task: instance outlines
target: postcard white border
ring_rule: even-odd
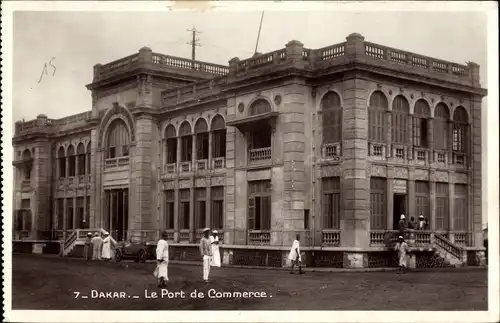
[[[294,2],[248,1],[241,2],[223,1],[210,3],[206,1],[179,2],[139,1],[123,1],[101,2],[96,1],[74,2],[25,1],[13,2],[2,2],[2,78],[2,140],[3,227],[3,263],[4,321],[9,322],[150,322],[158,321],[167,322],[299,322],[446,322],[494,322],[499,320],[499,227],[498,146],[499,142],[498,121],[498,4],[494,2],[454,2],[450,1],[434,2],[417,1],[413,2],[347,2],[342,3],[301,1]],[[488,312],[424,312],[328,311],[220,311],[171,311],[166,315],[159,311],[23,311],[11,309],[11,263],[12,189],[13,176],[12,171],[13,150],[11,145],[12,131],[12,80],[13,12],[17,10],[32,11],[149,11],[169,10],[180,11],[193,9],[239,11],[255,10],[304,11],[326,10],[345,11],[477,11],[486,12],[488,19],[488,99],[487,124],[488,134],[484,145],[488,152],[486,171],[483,177],[483,198],[487,198],[488,203],[484,211],[488,214],[490,261],[489,271]]]

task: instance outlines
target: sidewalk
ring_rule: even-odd
[[[399,268],[391,267],[367,268],[341,268],[319,267],[304,267],[301,269],[305,272],[324,272],[347,273],[374,272],[392,272],[397,270]],[[436,268],[409,268],[408,270],[411,272],[445,271],[463,271],[461,272],[487,270],[487,268],[477,267],[440,267]],[[289,271],[290,267],[275,267],[253,266],[229,265],[223,265],[222,268],[247,269]],[[36,257],[65,259],[79,261],[84,261],[84,258],[74,257],[62,257],[58,255],[36,254],[16,254],[19,255],[32,256]],[[175,265],[202,266],[202,261],[186,261],[172,260],[168,263]],[[123,260],[122,263],[134,263],[134,260]],[[146,263],[151,264],[156,263],[156,260],[147,260]]]

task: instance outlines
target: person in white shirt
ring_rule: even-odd
[[[216,267],[221,267],[221,261],[219,247],[219,239],[217,230],[214,230],[211,235],[210,238],[212,252],[212,256],[210,265]]]
[[[418,230],[426,230],[426,223],[423,215],[420,215],[419,218],[418,226]]]
[[[155,275],[158,279],[158,287],[165,287],[169,279],[168,278],[169,251],[169,246],[167,241],[168,237],[168,232],[164,231],[161,238],[158,242],[156,251],[157,267],[155,271]]]
[[[203,231],[203,236],[200,241],[200,251],[203,261],[203,280],[208,284],[208,280],[210,271],[210,263],[212,255],[211,245],[209,237],[210,232],[210,228],[205,228]]]
[[[291,272],[289,273],[294,274],[293,270],[296,265],[299,267],[299,274],[302,274],[301,262],[300,243],[300,236],[298,233],[293,243],[289,254],[288,259],[291,260]]]
[[[101,260],[101,255],[102,241],[103,241],[99,233],[100,232],[95,232],[94,236],[91,240],[92,248],[93,248],[92,259],[95,260]]]
[[[113,253],[115,245],[116,247],[117,242],[112,238],[108,232],[105,232],[104,235],[105,237],[102,243],[103,247],[102,248],[102,258],[106,260],[109,260],[113,258]]]
[[[397,244],[395,246],[395,250],[398,251],[399,262],[399,266],[398,275],[400,272],[404,274],[407,267],[407,253],[409,252],[409,248],[407,243],[404,240],[403,236],[399,236]]]

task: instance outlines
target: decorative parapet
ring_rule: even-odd
[[[14,137],[18,136],[30,134],[35,133],[44,133],[49,134],[54,133],[58,131],[62,128],[68,128],[77,127],[79,123],[86,122],[92,119],[92,111],[85,112],[59,119],[49,119],[44,115],[39,115],[36,119],[25,122],[19,121],[15,123],[15,130]]]
[[[320,72],[334,66],[341,66],[349,63],[356,62],[366,66],[370,65],[384,68],[391,71],[415,74],[464,86],[480,87],[479,80],[479,65],[469,62],[467,66],[389,47],[365,41],[362,35],[355,33],[348,36],[344,42],[317,49],[304,48],[301,42],[295,41],[289,42],[285,48],[262,54],[256,54],[250,58],[242,60],[236,57],[230,60],[226,75],[167,90],[162,93],[163,105],[171,109],[175,109],[173,105],[207,96],[218,94],[227,85],[238,80],[273,72],[290,67],[301,70],[312,72]]]

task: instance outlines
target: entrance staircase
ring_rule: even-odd
[[[92,233],[93,236],[95,232],[99,232],[102,234],[107,231],[102,228],[94,228],[92,229],[78,229],[70,231],[67,231],[67,235],[62,244],[62,255],[67,256],[74,250],[77,245],[84,245],[86,237],[87,237],[88,233]]]

